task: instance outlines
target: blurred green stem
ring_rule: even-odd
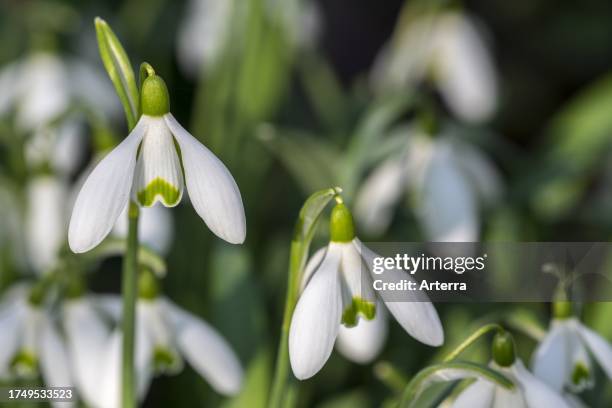
[[[493,331],[500,332],[504,332],[504,329],[500,325],[495,323],[490,323],[492,324],[487,324],[481,327],[469,336],[462,342],[451,352],[442,360],[445,362],[449,362],[454,359],[472,344],[476,341],[481,337],[486,334]]]
[[[298,286],[300,272],[303,264],[302,259],[304,253],[301,242],[293,239],[291,245],[289,268],[289,274],[284,314],[281,335],[281,339],[279,344],[275,372],[272,388],[269,406],[271,408],[285,408],[290,406],[282,402],[287,402],[285,398],[287,394],[287,380],[289,369],[289,362],[288,341],[289,331],[292,315],[297,302],[299,285]]]
[[[135,389],[136,379],[134,364],[135,320],[135,314],[137,291],[137,271],[138,259],[137,255],[138,247],[138,227],[139,211],[138,206],[134,203],[130,201],[128,215],[129,225],[126,251],[123,264],[122,287],[123,309],[122,327],[123,333],[122,360],[122,408],[128,408],[135,407],[136,403]]]

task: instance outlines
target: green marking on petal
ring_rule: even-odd
[[[577,386],[581,386],[589,383],[590,379],[590,372],[588,367],[582,362],[577,362],[574,366],[571,376],[572,383]]]
[[[19,377],[26,378],[33,378],[37,376],[38,372],[38,358],[33,352],[23,349],[17,353],[12,360],[10,365],[13,372],[15,372]]]
[[[155,347],[153,354],[153,361],[154,369],[155,373],[161,374],[163,373],[168,374],[172,374],[176,373],[180,371],[182,367],[182,360],[178,357],[176,353],[171,350],[167,348],[161,347]]]
[[[157,177],[150,182],[145,188],[137,193],[137,197],[139,204],[145,207],[149,207],[154,204],[156,196],[162,197],[162,201],[165,206],[173,206],[177,204],[180,198],[180,193],[179,188],[173,185],[164,179]]]
[[[361,314],[365,319],[370,320],[374,319],[376,312],[376,304],[372,302],[363,299],[359,297],[353,297],[352,301],[350,306],[344,310],[342,317],[342,323],[347,327],[353,327],[357,325],[358,319],[358,315]]]

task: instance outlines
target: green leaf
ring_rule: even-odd
[[[413,405],[425,389],[435,383],[440,382],[454,381],[466,379],[480,379],[492,382],[501,387],[511,389],[515,386],[512,381],[500,373],[486,366],[470,362],[447,362],[429,366],[422,370],[413,378],[404,391],[400,407],[409,407]]]
[[[138,116],[139,94],[133,69],[128,57],[122,45],[114,33],[105,21],[98,17],[95,20],[96,33],[100,55],[106,70],[113,84],[125,111],[128,126],[130,130],[135,126]]]

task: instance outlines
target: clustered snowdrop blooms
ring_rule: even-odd
[[[135,363],[138,381],[138,395],[141,400],[144,396],[154,375],[159,374],[176,374],[183,369],[183,358],[218,392],[224,395],[236,395],[240,390],[243,377],[243,370],[240,362],[228,343],[210,326],[198,317],[182,309],[160,294],[159,283],[150,271],[142,271],[139,280],[139,298],[137,304]],[[106,344],[105,357],[98,375],[99,387],[95,406],[107,407],[120,406],[121,362],[121,330],[115,329]],[[115,296],[99,298],[99,305],[117,320],[121,317],[121,300]]]
[[[502,184],[500,175],[491,161],[477,149],[448,132],[444,132],[435,138],[413,127],[407,128],[402,127],[398,130],[405,133],[407,140],[405,149],[388,158],[372,171],[357,194],[355,208],[355,215],[367,232],[374,235],[382,234],[389,226],[393,217],[395,207],[408,190],[415,195],[416,206],[415,211],[426,238],[434,242],[473,242],[478,240],[480,228],[479,212],[482,207],[493,204],[502,195]]]
[[[395,302],[379,299],[372,286],[371,268],[376,254],[363,245],[355,235],[353,220],[350,211],[342,202],[338,202],[332,211],[330,226],[330,242],[323,255],[320,250],[315,261],[318,266],[305,270],[303,291],[297,303],[292,317],[289,335],[289,353],[291,366],[297,379],[306,379],[316,374],[324,365],[331,353],[341,325],[348,327],[358,326],[361,319],[371,320],[380,313],[379,306],[383,303],[394,317],[407,332],[418,340],[428,345],[437,346],[443,344],[443,330],[438,316],[432,304],[421,293],[415,293],[409,302]],[[403,270],[389,270],[390,279],[411,279]],[[364,360],[368,357],[357,349],[355,356]],[[374,348],[378,340],[376,334],[372,334]],[[355,330],[357,336],[362,329],[348,329]],[[350,337],[351,333],[345,333],[344,337]],[[348,340],[351,345],[356,341]]]
[[[471,122],[480,122],[489,118],[495,110],[497,102],[497,77],[492,60],[477,24],[469,15],[455,11],[443,11],[439,13],[427,13],[399,20],[406,23],[398,27],[390,44],[382,51],[375,64],[372,74],[372,81],[375,87],[384,90],[412,86],[424,80],[430,80],[437,88],[452,112],[460,119]]]
[[[490,366],[508,377],[515,385],[514,389],[506,389],[492,382],[480,378],[463,390],[452,404],[453,408],[489,407],[493,408],[510,407],[521,407],[530,408],[549,407],[562,408],[571,406],[561,395],[527,370],[521,360],[515,357],[514,343],[512,337],[508,332],[496,334],[493,343],[493,361]],[[455,380],[460,378],[451,378]]]
[[[555,307],[555,316],[551,322],[550,330],[538,346],[533,357],[533,373],[558,391],[568,390],[572,392],[579,392],[594,385],[594,381],[589,351],[593,355],[609,378],[612,379],[612,347],[609,342],[592,330],[586,327],[576,318],[571,316],[571,306],[569,302],[556,302]]]
[[[70,248],[77,253],[86,252],[100,243],[110,232],[118,217],[131,200],[144,207],[149,207],[158,202],[167,207],[176,206],[182,198],[183,190],[186,184],[190,200],[198,214],[215,234],[230,243],[243,243],[246,233],[246,224],[241,196],[233,177],[222,162],[179,124],[169,111],[169,95],[163,79],[156,75],[151,75],[142,83],[141,102],[142,115],[131,133],[95,167],[85,182],[76,200],[70,221],[68,237]],[[175,140],[180,150],[180,158],[175,144]]]
[[[39,287],[25,284],[19,284],[14,286],[6,293],[0,308],[0,373],[0,378],[4,379],[14,377],[34,378],[40,373],[45,386],[70,386],[72,381],[67,354],[62,338],[56,327],[52,317],[44,303],[44,297]]]

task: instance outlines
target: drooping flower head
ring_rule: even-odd
[[[88,251],[100,243],[109,233],[118,217],[130,200],[143,207],[150,207],[158,202],[167,207],[177,206],[181,199],[186,185],[190,200],[198,214],[215,234],[228,242],[238,244],[244,241],[246,233],[245,215],[239,190],[231,174],[222,162],[179,124],[170,112],[168,91],[163,79],[156,75],[151,75],[143,82],[141,92],[141,105],[142,115],[131,133],[95,167],[84,184],[76,200],[69,226],[69,246],[76,253]]]
[[[406,331],[418,340],[428,345],[437,346],[443,344],[443,330],[437,314],[432,304],[422,297],[412,299],[408,302],[394,302],[380,298],[373,288],[371,270],[373,259],[377,255],[360,242],[356,236],[352,215],[344,203],[340,202],[333,208],[330,224],[330,242],[324,255],[320,252],[318,266],[305,269],[304,288],[296,306],[292,319],[289,336],[289,353],[291,365],[295,376],[300,379],[309,378],[319,371],[330,356],[341,326],[350,327],[358,326],[361,319],[372,321],[379,312],[376,308],[383,304]],[[389,275],[399,276],[403,279],[411,279],[407,273],[399,269],[388,271]],[[366,358],[366,353],[362,350],[359,354]]]

